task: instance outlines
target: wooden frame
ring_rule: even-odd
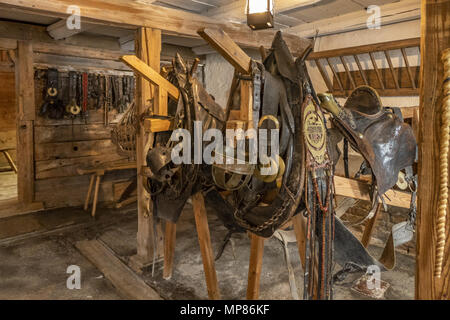
[[[441,112],[443,96],[443,84],[444,74],[441,59],[442,51],[450,47],[450,1],[422,0],[421,43],[421,61],[420,94],[420,118],[418,139],[419,149],[419,163],[418,178],[419,182],[417,212],[416,271],[415,284],[416,288],[415,299],[448,299],[450,292],[449,280],[450,274],[450,260],[448,259],[450,251],[450,219],[447,219],[446,230],[446,240],[441,278],[434,277],[436,236],[440,174],[439,160],[441,155],[439,146],[440,142],[439,135],[441,123]]]
[[[414,76],[406,54],[405,48],[418,47],[420,43],[420,38],[413,38],[404,40],[384,42],[370,45],[366,45],[311,53],[307,60],[314,61],[327,87],[329,92],[338,97],[346,97],[359,85],[370,85],[376,89],[380,96],[405,96],[418,95],[417,80]],[[402,57],[406,67],[394,68],[389,52],[389,50],[401,50]],[[382,52],[384,55],[389,67],[388,69],[380,69],[374,57],[374,52]],[[363,69],[358,54],[369,54],[373,69]],[[337,72],[330,61],[331,58],[338,58],[344,68],[345,72]],[[348,63],[344,58],[348,56],[352,56],[356,63],[358,71],[350,71]],[[334,78],[330,79],[321,60],[326,60]],[[384,71],[389,71],[390,77],[383,76],[386,72]],[[413,72],[418,73],[419,68],[415,67]],[[370,80],[376,77],[376,80]],[[360,77],[359,81],[355,80]],[[405,77],[401,77],[404,73]]]

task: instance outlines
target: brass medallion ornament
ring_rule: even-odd
[[[317,112],[315,106],[311,100],[305,108],[303,121],[304,127],[304,134],[306,142],[307,148],[314,159],[318,164],[322,164],[325,160],[326,150],[326,129],[325,124],[321,116]]]

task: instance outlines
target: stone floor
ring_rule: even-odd
[[[99,238],[109,246],[125,263],[135,252],[135,241],[137,229],[137,217],[135,208],[131,206],[120,210],[100,209],[96,220],[92,220],[88,214],[77,208],[69,208],[4,219],[0,220],[0,299],[121,299],[112,285],[87,259],[85,259],[73,245],[79,240]],[[163,280],[162,275],[162,263],[156,263],[153,278],[151,266],[143,271],[142,278],[165,299],[207,299],[201,256],[196,234],[192,208],[187,205],[177,226],[177,238],[173,276],[171,280]],[[241,234],[232,236],[232,244],[227,246],[222,256],[216,263],[219,285],[223,299],[245,299],[250,243],[246,235]],[[282,245],[276,238],[270,238],[265,243],[261,282],[261,299],[292,299],[288,279],[288,274]],[[413,256],[399,253],[397,257],[397,265],[396,270],[382,273],[382,279],[391,284],[385,295],[385,299],[412,299],[414,295],[414,276],[415,262]],[[352,274],[342,283],[335,286],[335,299],[366,299],[350,289],[351,285],[362,274]],[[217,252],[226,234],[226,230],[213,215],[209,213],[209,221],[213,251]],[[69,265],[78,265],[81,269],[81,290],[69,290],[66,286],[66,281],[69,275],[66,271]],[[302,272],[295,242],[289,245],[290,256],[296,277],[300,298],[302,295]],[[381,255],[381,247],[370,247],[376,256]]]

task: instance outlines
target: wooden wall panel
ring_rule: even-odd
[[[15,76],[14,72],[0,72],[0,144],[0,148],[16,148],[16,127],[15,86]],[[4,157],[0,154],[0,168],[9,167],[8,163]],[[15,151],[11,152],[14,161],[16,158]]]
[[[118,123],[123,114],[119,114],[114,110],[109,111],[109,125],[105,126],[104,121],[104,108],[89,110],[86,117],[67,118],[58,120],[39,116],[39,111],[43,102],[43,94],[46,84],[44,78],[39,78],[34,81],[36,94],[35,126],[34,130],[35,142],[34,148],[35,166],[36,200],[44,202],[46,208],[83,205],[89,184],[89,175],[81,176],[77,173],[78,168],[128,161],[128,157],[118,153],[116,147],[111,140],[111,131],[114,125]],[[119,181],[129,181],[136,178],[136,170],[125,170],[127,171],[109,172],[102,178],[99,197],[99,201],[104,202],[114,201],[114,192],[113,185]],[[63,84],[67,75],[64,71],[61,75]]]

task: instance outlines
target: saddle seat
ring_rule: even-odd
[[[369,86],[362,86],[355,89],[350,95],[342,109],[330,94],[320,94],[321,107],[333,114],[332,122],[347,139],[354,148],[360,152],[370,166],[375,179],[378,195],[382,195],[396,184],[398,177],[399,171],[413,164],[416,158],[416,140],[411,127],[389,109],[383,107],[377,92]]]

